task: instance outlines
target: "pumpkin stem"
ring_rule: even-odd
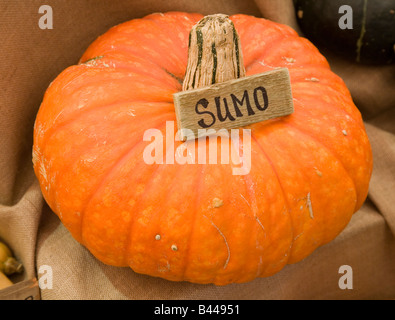
[[[185,77],[183,84],[183,91],[198,88],[246,76],[245,71],[239,38],[234,25],[227,15],[221,14],[217,14],[207,16],[200,20],[192,29],[189,36],[188,62]]]

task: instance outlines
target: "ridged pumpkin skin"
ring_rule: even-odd
[[[186,71],[189,31],[203,16],[196,14],[173,12],[164,14],[154,14],[115,26],[95,41],[82,56],[80,64],[69,67],[58,76],[48,88],[35,123],[33,154],[34,169],[47,202],[76,240],[88,248],[92,254],[104,263],[116,266],[130,266],[134,271],[171,280],[222,285],[273,275],[287,264],[297,262],[309,255],[318,247],[332,240],[345,228],[353,213],[359,209],[366,198],[372,169],[372,154],[361,117],[343,81],[331,71],[326,60],[308,40],[300,37],[291,28],[266,20],[244,15],[230,16],[239,34],[247,76],[280,67],[289,68],[295,112],[289,116],[252,125],[252,165],[249,175],[232,175],[232,165],[196,164],[146,164],[143,159],[144,148],[151,142],[142,141],[145,130],[158,127],[165,137],[166,121],[176,121],[172,94],[181,90],[181,82]],[[220,198],[222,206],[214,205]],[[176,149],[182,142],[175,142]]]

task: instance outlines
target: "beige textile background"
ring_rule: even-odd
[[[288,266],[274,276],[242,284],[235,284],[222,287],[172,282],[135,273],[128,268],[117,268],[104,265],[74,240],[44,202],[32,169],[31,152],[34,119],[47,85],[67,66],[76,63],[89,44],[113,25],[154,12],[176,11],[199,12],[203,14],[222,13],[230,14],[243,13],[267,18],[296,27],[292,2],[288,0],[225,1],[207,0],[194,1],[76,0],[31,0],[27,1],[1,0],[0,5],[0,89],[0,237],[8,243],[25,266],[25,273],[12,279],[16,281],[36,276],[41,265],[51,266],[53,271],[53,288],[40,291],[43,299],[395,299],[395,65],[374,67],[358,66],[338,58],[332,53],[325,52],[333,70],[345,80],[363,116],[374,154],[374,167],[368,199],[360,211],[355,214],[347,228],[332,242],[320,248],[302,262]],[[53,7],[54,23],[52,30],[42,30],[38,27],[39,7],[45,4]],[[338,284],[339,276],[338,270],[341,265],[350,265],[353,269],[354,281],[352,290],[340,290]]]

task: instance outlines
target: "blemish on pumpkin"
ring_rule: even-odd
[[[306,198],[307,205],[309,212],[311,220],[312,219],[314,219],[314,215],[313,213],[311,200],[310,191],[307,195],[307,200]]]
[[[93,157],[89,157],[81,160],[85,163],[86,162],[90,163],[95,161],[97,158],[97,156],[91,156]]]
[[[296,241],[299,237],[303,235],[303,232],[299,234],[295,237],[294,237],[293,241]]]
[[[44,161],[41,161],[39,171],[39,173],[45,181],[46,183],[48,180],[48,178],[46,170],[44,163]]]
[[[105,56],[101,55],[103,56],[97,56],[87,60],[81,64],[88,65],[88,66],[91,65],[96,65],[96,60],[99,60],[103,58]]]
[[[32,159],[33,165],[35,165],[38,161],[40,158],[39,152],[34,149],[33,148]]]
[[[306,81],[315,82],[319,82],[320,80],[318,78],[312,77],[310,78],[305,78]]]
[[[241,193],[240,195],[242,198],[247,204],[251,209],[251,207],[249,203],[246,199]]]
[[[128,110],[127,114],[134,117],[137,115],[134,114],[135,110],[131,109],[129,110]]]
[[[348,134],[346,130],[342,130],[343,135],[345,136],[349,135]]]
[[[226,269],[227,266],[229,262],[230,258],[230,249],[229,245],[225,236],[220,229],[216,226],[212,220],[207,217],[208,216],[203,215],[203,217],[207,218],[209,220],[213,227],[215,227],[218,232],[222,237],[225,243],[227,249],[228,255],[223,268]]]
[[[297,61],[293,58],[289,57],[283,57],[281,58],[287,62],[285,63],[292,64],[296,62]]]
[[[255,218],[257,222],[265,233],[265,237],[266,237],[266,233],[265,229],[263,225],[259,219],[260,218],[256,217]]]
[[[320,177],[322,177],[322,172],[320,171],[315,167],[314,167],[316,174]]]
[[[155,241],[156,239],[157,241],[161,239],[161,237],[158,233],[155,237]]]
[[[212,204],[214,208],[218,208],[222,206],[223,206],[224,203],[222,202],[224,201],[218,198],[214,198],[212,202]]]
[[[53,120],[52,123],[55,123],[58,118],[63,114],[64,110],[65,109],[61,110]]]
[[[161,273],[170,271],[170,264],[167,260],[166,265],[165,267],[158,266],[158,271],[161,272]]]
[[[178,249],[178,247],[177,246],[173,244],[171,247],[171,248],[173,251],[177,251]]]

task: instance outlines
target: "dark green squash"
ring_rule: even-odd
[[[331,51],[349,58],[358,63],[379,64],[387,64],[395,62],[395,0],[294,0],[297,19],[304,36],[308,38],[321,49]],[[343,5],[348,5],[352,8],[353,14],[353,29],[341,29],[339,26],[339,20],[345,13],[339,13],[339,8]]]

